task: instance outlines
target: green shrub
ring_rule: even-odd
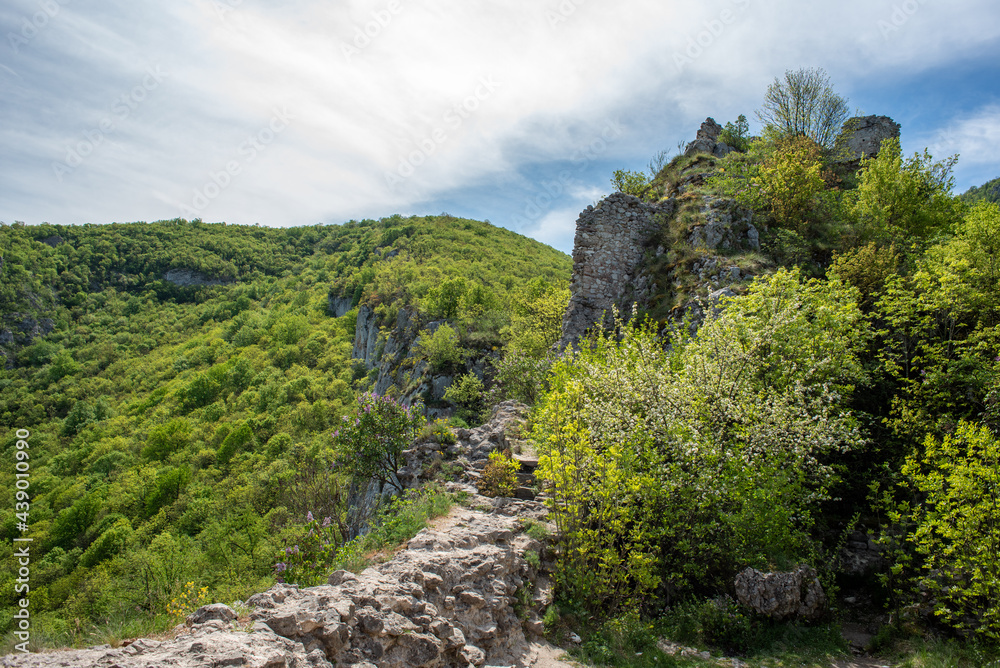
[[[661,590],[671,597],[690,591],[723,591],[743,567],[777,568],[815,559],[811,533],[814,509],[839,479],[829,459],[864,442],[857,421],[843,410],[854,384],[866,378],[858,355],[870,337],[850,289],[837,282],[803,281],[799,272],[781,271],[752,285],[747,295],[731,300],[721,314],[708,317],[692,339],[680,331],[667,350],[653,323],[590,339],[555,363],[550,379],[551,389],[536,408],[532,438],[540,455],[537,475],[551,486],[552,517],[559,531],[559,584],[566,599],[580,606],[606,605],[612,609]]]
[[[183,448],[188,444],[190,437],[190,426],[184,418],[178,418],[152,428],[146,440],[146,444],[142,451],[142,456],[149,459],[164,460],[171,454]]]
[[[987,427],[960,421],[954,433],[941,439],[928,435],[921,454],[910,455],[902,469],[902,489],[919,492],[918,499],[901,503],[892,510],[888,519],[895,525],[910,528],[902,537],[904,550],[899,553],[893,573],[909,573],[913,600],[928,600],[934,616],[939,622],[956,630],[970,632],[993,643],[1000,640],[1000,487],[1000,441]]]
[[[99,563],[116,555],[124,549],[133,535],[133,531],[130,523],[126,518],[122,517],[112,526],[101,534],[88,548],[81,557],[80,564],[86,568],[91,568]]]
[[[641,198],[648,194],[650,190],[649,179],[644,173],[626,170],[616,170],[611,181],[617,192],[619,192]]]
[[[512,497],[517,487],[517,474],[520,465],[514,458],[507,453],[494,451],[489,454],[489,459],[482,471],[478,487],[481,494],[492,497]]]
[[[427,359],[432,371],[439,372],[453,369],[463,364],[467,353],[459,344],[459,335],[449,324],[442,324],[432,333],[426,330],[420,331],[420,340],[418,346],[418,354]]]
[[[430,421],[426,423],[420,433],[420,440],[432,440],[438,443],[446,445],[451,445],[456,443],[457,439],[448,422],[440,418]]]
[[[728,145],[738,151],[745,152],[749,145],[749,125],[746,116],[742,114],[740,114],[735,124],[731,122],[727,122],[718,139],[719,141]]]
[[[476,421],[484,407],[484,386],[480,378],[473,372],[457,377],[446,390],[443,399],[459,407],[458,415],[463,419]]]
[[[226,463],[238,452],[247,450],[255,441],[254,434],[249,424],[245,422],[225,437],[216,455],[216,460],[221,463]]]
[[[512,399],[530,405],[535,403],[546,387],[547,377],[555,356],[550,353],[539,358],[516,348],[509,347],[501,358],[489,360],[494,369],[494,382],[489,391],[488,405],[496,405],[502,401]]]
[[[951,172],[958,156],[935,162],[927,150],[903,161],[898,137],[882,141],[877,157],[862,159],[857,189],[852,192],[848,208],[857,221],[862,241],[872,240],[885,244],[895,241],[907,247],[912,239],[926,240],[946,230],[959,213],[959,202],[950,195],[954,182]]]
[[[829,270],[831,275],[835,275],[845,282],[857,288],[861,297],[860,304],[865,307],[871,307],[882,292],[888,279],[898,272],[901,257],[894,247],[881,247],[871,241],[870,244],[835,255]]]
[[[524,521],[523,531],[531,538],[540,542],[545,542],[550,536],[549,531],[545,524],[531,519]]]
[[[418,406],[405,406],[392,398],[371,393],[362,393],[358,398],[357,408],[353,416],[344,416],[341,425],[333,434],[333,443],[338,462],[347,473],[363,480],[375,479],[383,488],[387,485],[402,489],[396,475],[402,463],[402,451],[413,439],[423,426],[425,421]]]

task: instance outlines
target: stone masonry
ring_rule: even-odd
[[[862,156],[870,158],[875,157],[878,153],[882,142],[887,139],[900,137],[900,125],[887,116],[872,116],[850,118],[844,124],[841,134],[837,140],[837,147],[842,153],[837,161],[848,163],[857,163]]]
[[[626,293],[633,280],[635,271],[643,258],[649,237],[657,227],[656,217],[659,213],[668,216],[674,212],[676,202],[672,199],[656,204],[649,204],[634,196],[618,192],[602,200],[596,207],[588,206],[578,217],[573,253],[574,267],[571,288],[571,299],[563,320],[560,349],[576,342],[585,331],[599,322],[609,322],[616,298]]]

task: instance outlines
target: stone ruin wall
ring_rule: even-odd
[[[657,214],[671,215],[676,207],[673,199],[654,205],[642,202],[639,198],[619,192],[611,195],[595,206],[588,206],[578,217],[573,254],[574,266],[571,287],[571,299],[563,320],[563,330],[560,348],[575,342],[589,328],[600,321],[610,322],[612,308],[622,296],[633,290],[634,273],[644,256],[648,240],[658,225],[656,218]]]
[[[656,204],[648,204],[633,196],[617,192],[583,211],[578,218],[573,253],[574,262],[570,302],[564,315],[559,349],[576,342],[587,330],[599,322],[610,323],[612,306],[628,308],[629,297],[641,299],[649,284],[649,277],[638,275],[650,236],[657,227],[656,215],[672,216],[676,208],[676,200],[672,198]],[[693,229],[690,243],[695,247],[730,249],[760,250],[760,237],[751,213],[730,200],[706,197],[702,209],[705,223]],[[855,165],[862,155],[874,157],[885,139],[899,136],[900,126],[888,116],[853,117],[846,122],[836,145],[842,150],[840,161]],[[687,145],[685,154],[707,153],[721,158],[732,151],[732,147],[718,141],[722,127],[709,117],[700,127],[695,140]]]
[[[836,142],[836,147],[842,154],[837,158],[838,162],[858,163],[862,157],[874,158],[878,153],[882,142],[887,139],[900,138],[900,125],[887,116],[870,115],[865,117],[854,117],[847,120],[844,124],[841,133]]]

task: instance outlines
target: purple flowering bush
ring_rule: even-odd
[[[303,586],[314,586],[321,583],[328,574],[328,566],[335,558],[342,540],[336,527],[330,517],[325,517],[321,522],[314,517],[311,511],[306,515],[305,534],[294,545],[284,548],[281,560],[275,564],[274,570],[278,581],[299,584]]]
[[[402,452],[424,426],[425,420],[419,405],[406,406],[389,397],[370,392],[359,395],[357,410],[353,416],[344,416],[342,425],[331,435],[338,462],[344,471],[357,478],[377,480],[383,489],[387,484],[401,491],[396,474],[402,464]]]

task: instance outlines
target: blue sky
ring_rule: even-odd
[[[744,112],[752,121],[769,82],[791,68],[822,67],[853,109],[892,117],[901,124],[904,152],[930,148],[935,157],[961,154],[955,174],[958,192],[1000,175],[1000,6],[994,1],[875,0],[817,3],[787,0],[721,0],[704,2],[563,0],[181,0],[169,3],[63,0],[5,0],[0,16],[0,222],[94,223],[200,217],[209,222],[293,226],[405,214],[448,213],[491,221],[570,252],[578,211],[609,193],[613,169],[644,169],[653,155],[691,139],[707,115],[723,123]]]

